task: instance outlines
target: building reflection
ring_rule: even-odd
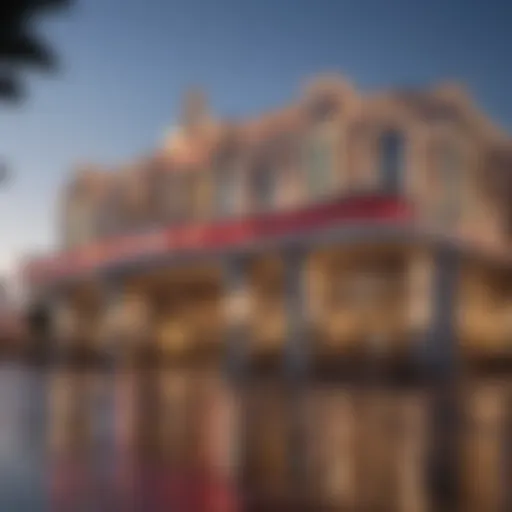
[[[227,511],[232,509],[237,476],[236,400],[223,381],[208,375],[199,375],[191,371],[173,372],[139,370],[112,373],[60,372],[52,376],[49,393],[48,463],[52,510],[77,510],[79,506],[99,507],[114,506],[120,510],[167,510],[171,505],[180,510],[209,510]]]
[[[244,507],[262,500],[278,504],[294,493],[328,510],[351,510],[362,505],[367,510],[386,510],[420,512],[431,510],[425,470],[430,436],[427,418],[431,404],[428,392],[416,389],[389,389],[314,382],[295,401],[283,382],[260,379],[245,387],[243,396],[234,392],[226,380],[212,373],[191,368],[179,370],[135,369],[112,372],[57,370],[49,378],[47,426],[47,482],[53,511],[93,510],[156,510],[211,511],[252,510]],[[464,394],[464,422],[461,429],[464,511],[498,510],[506,498],[503,465],[508,440],[505,421],[507,393],[503,383],[473,384]]]
[[[75,503],[83,503],[89,494],[88,487],[90,483],[88,461],[90,442],[90,427],[89,423],[91,416],[86,407],[90,381],[88,374],[64,371],[52,375],[49,385],[48,446],[48,465],[50,469],[48,476],[48,483],[52,508],[63,511],[72,510]]]

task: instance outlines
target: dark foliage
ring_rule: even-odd
[[[35,25],[40,17],[51,12],[67,9],[72,4],[74,0],[1,0],[0,5],[0,99],[14,100],[23,97],[23,74],[26,68],[37,68],[47,71],[53,71],[57,63],[56,57],[46,42],[39,37],[35,30]]]

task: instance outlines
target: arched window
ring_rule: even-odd
[[[379,143],[380,173],[380,178],[383,189],[387,192],[392,193],[397,193],[401,190],[404,168],[404,155],[405,143],[403,134],[395,130],[389,130],[382,135]]]

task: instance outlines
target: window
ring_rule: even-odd
[[[308,191],[315,197],[324,195],[330,191],[332,183],[333,162],[332,161],[332,146],[330,137],[323,133],[321,134],[318,133],[313,135],[306,143],[305,150],[305,161],[306,175]]]
[[[67,245],[70,247],[87,243],[93,239],[95,235],[96,220],[95,215],[95,211],[86,201],[82,199],[73,204],[68,214],[67,221]]]
[[[383,134],[380,140],[380,148],[379,152],[380,158],[380,177],[382,186],[385,191],[393,194],[399,192],[402,184],[404,161],[404,139],[402,134],[398,131],[392,130]]]
[[[441,219],[447,222],[453,222],[459,217],[461,206],[461,178],[460,173],[461,169],[460,156],[455,146],[447,142],[443,142],[438,149],[436,163],[439,176],[439,182],[441,186]]]
[[[228,164],[215,170],[215,210],[218,215],[225,216],[232,214],[236,208],[237,195],[236,186],[236,174],[235,169],[230,165]]]
[[[251,191],[256,211],[264,211],[272,207],[275,197],[275,171],[266,161],[265,163],[261,163],[253,169],[251,176]]]
[[[232,134],[228,134],[227,138],[222,142],[215,155],[213,161],[213,209],[215,214],[221,217],[232,215],[236,211],[238,200],[238,154],[236,141]]]

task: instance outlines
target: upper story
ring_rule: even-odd
[[[280,109],[249,120],[223,120],[213,116],[203,96],[198,92],[191,92],[185,97],[180,124],[149,157],[115,170],[86,167],[77,171],[62,193],[61,242],[64,249],[74,249],[102,239],[157,227],[197,223],[297,208],[340,197],[364,194],[379,194],[403,197],[412,204],[418,221],[428,226],[491,244],[507,244],[512,232],[512,139],[492,123],[477,107],[462,86],[443,84],[420,90],[399,90],[362,94],[340,76],[323,76],[314,80],[300,91],[295,101]]]

